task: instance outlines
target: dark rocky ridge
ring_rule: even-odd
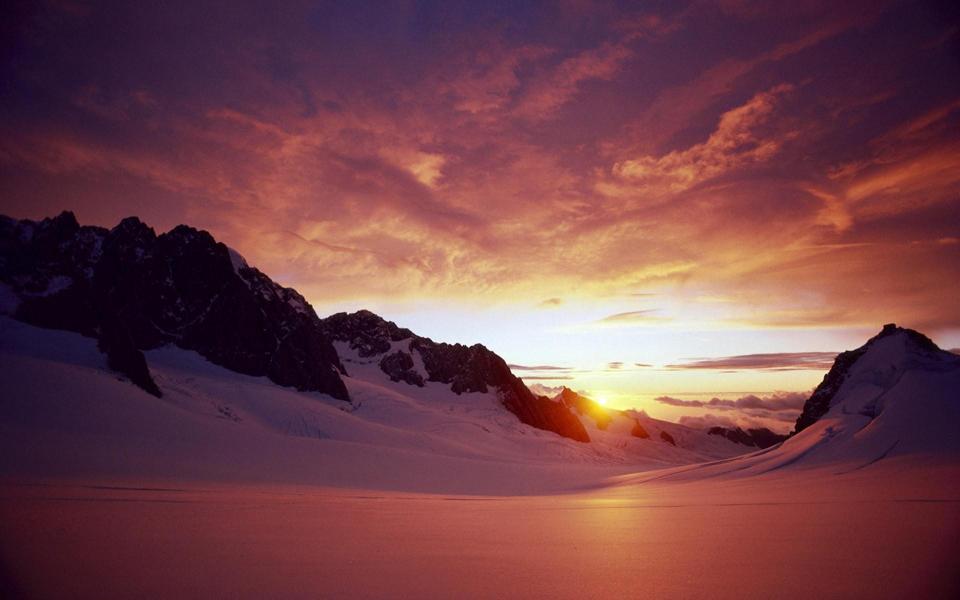
[[[249,267],[208,233],[182,225],[161,236],[132,216],[112,229],[79,225],[72,213],[37,222],[0,217],[0,280],[20,298],[13,317],[37,326],[75,331],[98,339],[98,346],[107,354],[109,365],[149,392],[159,394],[140,351],[170,343],[199,353],[210,361],[240,373],[267,377],[276,383],[348,399],[347,390],[339,374],[344,370],[313,309],[296,291],[278,285],[256,269]]]
[[[794,433],[798,433],[811,425],[821,418],[829,410],[834,398],[858,360],[879,340],[897,334],[904,334],[915,351],[922,353],[935,354],[943,352],[932,340],[920,333],[910,329],[902,328],[891,323],[885,325],[879,333],[857,349],[843,352],[839,354],[830,370],[806,402],[801,413],[796,422]]]
[[[416,370],[411,352],[415,349],[429,380],[448,384],[455,393],[497,391],[504,406],[524,423],[583,442],[590,441],[582,424],[564,405],[532,394],[499,356],[480,345],[443,344],[417,336],[369,312],[334,315],[321,321],[300,293],[277,284],[204,231],[182,225],[160,235],[135,217],[125,219],[112,229],[79,225],[72,213],[67,212],[38,222],[0,217],[0,280],[16,297],[13,317],[37,326],[74,331],[96,339],[111,368],[125,375],[135,384],[154,395],[161,393],[150,373],[143,351],[171,343],[197,352],[214,363],[240,373],[267,377],[275,383],[350,399],[341,375],[347,374],[330,339],[349,341],[362,357],[380,357],[380,368],[395,380],[423,387],[425,378]],[[407,350],[389,352],[396,341],[410,339]]]
[[[592,399],[577,393],[564,386],[561,391],[558,397],[566,406],[583,416],[588,416],[594,420],[598,429],[602,430],[606,430],[612,418],[608,410]]]
[[[582,442],[589,442],[589,437],[581,422],[565,405],[534,394],[514,375],[501,357],[479,344],[471,346],[441,343],[419,336],[369,311],[363,310],[353,313],[339,313],[322,320],[322,326],[329,339],[347,343],[360,357],[374,359],[380,355],[379,366],[392,380],[419,386],[424,385],[424,377],[416,370],[413,355],[414,350],[422,361],[427,381],[448,384],[454,393],[485,392],[496,390],[503,405],[523,423]],[[405,342],[396,350],[395,342]]]
[[[767,428],[752,428],[745,430],[739,427],[733,429],[716,426],[709,429],[707,434],[714,435],[718,435],[736,443],[759,448],[764,449],[777,444],[787,439],[788,436],[775,433]]]
[[[650,439],[650,434],[642,426],[638,420],[635,420],[633,425],[631,429],[631,435],[638,438],[645,439]]]
[[[642,426],[634,411],[624,411],[608,408],[590,398],[563,386],[556,399],[580,415],[593,419],[600,430],[606,430],[615,415],[621,416],[633,421],[630,433],[633,437],[644,439],[651,439],[649,432]],[[667,434],[661,434],[661,440],[675,445],[672,437]]]

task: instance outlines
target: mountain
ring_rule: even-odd
[[[326,394],[277,385],[266,378],[241,374],[210,362],[197,352],[170,344],[142,352],[163,398],[150,396],[109,370],[95,340],[70,331],[40,328],[0,315],[0,479],[58,479],[290,483],[351,488],[464,493],[536,493],[589,486],[626,472],[728,458],[746,451],[746,447],[703,432],[628,411],[632,418],[615,413],[605,431],[585,417],[582,424],[592,442],[585,443],[526,425],[504,407],[498,390],[453,392],[450,384],[430,380],[416,351],[411,354],[424,378],[423,387],[392,379],[380,366],[383,355],[363,358],[345,342],[333,341],[348,374],[343,377],[350,400],[345,402]],[[639,420],[651,437],[645,440],[629,433]],[[677,446],[660,441],[662,431],[668,431]]]
[[[563,386],[560,392],[555,396],[554,401],[564,404],[572,411],[584,418],[592,420],[598,430],[607,431],[613,419],[625,419],[633,422],[628,432],[631,436],[642,439],[650,439],[650,435],[641,423],[642,419],[650,420],[645,414],[641,414],[634,411],[624,411],[607,408],[590,398]],[[661,431],[661,439],[667,442],[667,438]]]
[[[606,430],[611,420],[610,412],[598,403],[590,398],[577,393],[563,385],[560,393],[553,400],[564,405],[582,417],[587,417],[593,420],[599,430]]]
[[[865,370],[874,374],[877,385],[887,385],[899,380],[905,372],[924,363],[950,363],[952,359],[949,353],[940,349],[928,338],[919,332],[898,327],[894,324],[886,324],[879,333],[859,348],[841,353],[836,359],[830,370],[805,404],[795,426],[795,432],[802,431],[817,421],[835,405],[844,386],[853,375]],[[877,417],[883,405],[876,402],[857,410],[871,417]],[[882,373],[870,365],[883,364]]]
[[[794,434],[784,441],[754,453],[659,475],[665,479],[696,479],[712,476],[744,477],[790,470],[803,470],[826,475],[840,475],[869,469],[873,472],[890,472],[893,478],[904,470],[956,464],[960,456],[960,356],[940,349],[927,337],[916,331],[889,324],[860,348],[839,354],[833,366],[805,404]]]
[[[788,436],[775,433],[767,428],[749,428],[745,430],[739,427],[733,428],[728,428],[715,426],[708,429],[708,434],[721,436],[734,442],[748,446],[752,446],[764,449],[786,440]]]
[[[355,361],[376,362],[381,370],[393,380],[422,388],[427,381],[449,385],[452,392],[458,395],[471,392],[486,393],[490,390],[496,390],[503,405],[523,423],[581,442],[589,442],[590,438],[580,420],[563,405],[533,394],[511,371],[503,359],[478,343],[469,347],[459,344],[439,343],[417,335],[368,311],[362,310],[351,314],[339,313],[322,320],[323,331],[332,339],[343,344],[340,353],[356,352]]]
[[[247,375],[264,375],[277,384],[325,393],[342,400],[348,400],[341,363],[310,305],[297,291],[279,286],[205,231],[181,225],[160,236],[134,216],[125,219],[112,229],[79,225],[72,213],[67,213],[37,222],[0,217],[0,282],[9,287],[13,315],[19,320],[44,327],[69,330],[97,338],[111,365],[149,392],[159,394],[143,361],[142,351],[170,344],[195,351],[212,362]]]
[[[73,214],[68,212],[38,222],[0,217],[0,281],[4,286],[4,310],[19,320],[43,327],[68,330],[96,338],[111,367],[154,396],[162,393],[152,377],[143,352],[169,344],[195,351],[213,363],[242,374],[267,377],[275,383],[305,391],[318,391],[344,401],[351,399],[343,378],[348,374],[332,341],[344,342],[362,358],[376,357],[382,369],[394,380],[422,387],[426,381],[445,383],[455,393],[496,391],[503,406],[525,424],[583,442],[590,440],[580,420],[563,405],[532,394],[499,356],[481,345],[444,344],[420,337],[367,311],[335,315],[321,320],[300,293],[277,284],[207,232],[182,225],[160,235],[135,217],[126,218],[112,229],[79,225]]]

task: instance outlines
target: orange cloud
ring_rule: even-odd
[[[793,85],[782,84],[756,95],[745,104],[723,114],[716,128],[706,141],[681,151],[676,151],[660,156],[642,156],[638,158],[619,161],[612,168],[613,175],[634,190],[657,195],[680,192],[700,183],[747,164],[768,160],[777,153],[787,135],[782,138],[770,138],[760,135],[757,130],[770,119],[779,97],[793,90]]]
[[[449,36],[413,19],[383,23],[379,36],[345,22],[323,30],[292,8],[278,31],[238,5],[236,20],[218,24],[208,35],[154,46],[151,35],[130,39],[126,32],[154,31],[150,14],[117,10],[123,54],[92,46],[81,52],[70,28],[47,32],[48,44],[14,73],[0,126],[3,212],[36,217],[70,207],[107,226],[130,212],[152,212],[160,227],[184,221],[208,229],[287,285],[297,286],[319,307],[350,302],[445,301],[552,308],[540,316],[558,316],[586,299],[602,304],[607,327],[652,321],[623,300],[632,292],[655,293],[672,327],[814,327],[902,321],[915,326],[955,327],[960,321],[956,304],[958,183],[957,100],[948,85],[949,64],[923,62],[945,50],[920,44],[938,28],[918,23],[910,36],[889,36],[888,19],[918,18],[913,12],[879,4],[862,19],[855,8],[790,7],[802,16],[782,24],[768,8],[695,5],[668,14],[625,13],[613,7],[561,10],[550,25],[515,14],[475,22]],[[877,51],[876,63],[863,64],[864,43]],[[714,26],[723,33],[723,48],[708,34]],[[598,314],[580,315],[591,327]]]
[[[609,79],[616,75],[624,62],[630,58],[632,52],[623,42],[613,44],[604,44],[597,48],[583,52],[567,59],[530,83],[527,90],[516,109],[515,114],[522,117],[536,119],[544,119],[553,116],[556,110],[568,102],[577,92],[581,83],[593,79]]]

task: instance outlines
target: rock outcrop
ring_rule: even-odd
[[[363,359],[374,359],[379,356],[379,368],[393,380],[423,387],[426,381],[448,385],[455,394],[496,391],[501,403],[523,423],[582,442],[588,442],[590,438],[579,419],[565,405],[534,394],[514,375],[501,357],[479,344],[469,346],[436,342],[428,338],[421,337],[369,311],[363,310],[353,313],[339,313],[322,320],[323,330],[330,339],[345,343]],[[416,367],[418,360],[422,366],[422,372]]]
[[[733,428],[728,428],[717,426],[708,429],[708,434],[713,435],[717,435],[739,444],[764,449],[775,445],[787,439],[788,436],[775,433],[767,428],[750,428],[746,430],[739,427]]]
[[[643,439],[649,439],[650,435],[637,419],[635,420],[633,425],[631,429],[631,435],[638,438]]]
[[[879,333],[857,349],[843,352],[839,354],[830,370],[806,402],[795,424],[795,433],[798,433],[814,423],[829,411],[835,397],[858,361],[879,341],[891,336],[902,335],[912,351],[922,355],[948,354],[927,337],[916,331],[899,327],[892,323],[885,325]]]
[[[612,419],[610,411],[592,399],[583,395],[577,393],[564,386],[556,398],[572,410],[583,416],[589,417],[595,422],[598,429],[602,430],[606,430]]]
[[[267,377],[277,384],[325,393],[347,401],[348,393],[340,375],[344,370],[314,311],[298,292],[275,283],[205,231],[181,225],[161,235],[134,217],[125,219],[112,229],[79,225],[71,212],[37,222],[0,217],[0,279],[18,299],[12,316],[37,326],[71,330],[97,339],[111,366],[151,393],[159,393],[140,352],[168,344],[195,351],[214,363],[240,373]]]

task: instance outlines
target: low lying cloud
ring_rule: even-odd
[[[712,427],[716,427],[735,428],[739,426],[737,422],[730,418],[725,416],[720,416],[707,413],[700,416],[683,416],[679,418],[679,423],[686,426],[697,429],[708,429]]]
[[[530,391],[537,395],[546,396],[550,398],[553,398],[563,390],[563,386],[551,386],[538,383],[534,383],[527,386]]]
[[[695,408],[703,408],[713,410],[760,410],[770,412],[784,412],[799,413],[810,394],[806,392],[774,392],[773,394],[763,397],[751,394],[735,399],[723,399],[716,397],[706,401],[678,399],[670,396],[661,396],[654,399],[658,402],[673,406]]]
[[[532,366],[513,364],[508,364],[508,366],[511,370],[520,371],[571,371],[572,367],[568,367],[549,365],[532,365]]]
[[[648,414],[645,410],[641,409],[633,408],[629,408],[624,411],[625,415],[631,418],[637,419],[638,418],[649,418]]]
[[[692,359],[687,362],[667,365],[669,369],[738,370],[769,370],[776,371],[799,370],[828,370],[832,366],[838,352],[792,352],[790,353],[770,353],[739,355],[711,358]]]
[[[734,399],[724,399],[715,397],[708,400],[689,400],[666,396],[657,397],[654,401],[671,406],[697,410],[698,414],[680,416],[679,422],[692,427],[707,428],[714,426],[752,428],[765,427],[777,432],[785,433],[791,430],[811,392],[785,392],[779,391],[765,396],[750,394]],[[719,411],[723,413],[718,415],[708,411]]]
[[[696,429],[707,430],[713,427],[736,428],[749,429],[766,428],[778,433],[787,433],[792,430],[792,420],[788,422],[774,420],[763,418],[741,415],[734,419],[725,416],[708,414],[697,416],[684,416],[679,419],[680,424]]]

